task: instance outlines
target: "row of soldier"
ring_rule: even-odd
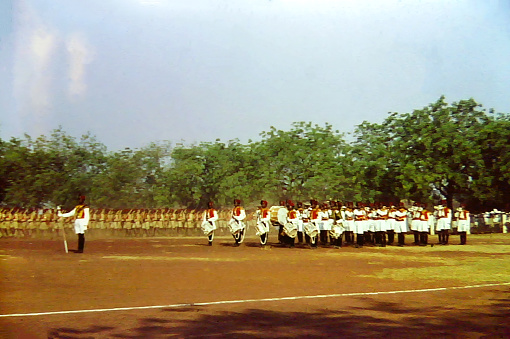
[[[348,203],[344,204],[333,201],[320,204],[315,200],[311,200],[308,207],[299,202],[295,205],[291,200],[280,202],[279,206],[268,207],[268,202],[263,199],[257,213],[256,231],[260,238],[261,245],[266,245],[271,225],[278,228],[278,242],[293,248],[297,239],[300,244],[305,243],[313,248],[320,244],[340,248],[344,243],[343,237],[345,233],[345,243],[360,248],[367,244],[384,247],[395,242],[395,234],[399,246],[405,246],[405,234],[413,233],[415,245],[425,246],[429,243],[428,236],[437,232],[439,244],[447,245],[452,228],[452,223],[455,222],[461,245],[466,244],[467,236],[470,232],[470,214],[463,205],[453,211],[446,205],[446,200],[434,207],[434,212],[428,211],[425,204],[415,203],[407,210],[402,202],[397,209],[396,205],[379,203],[370,205]],[[230,229],[237,245],[241,244],[246,229],[244,221],[246,214],[240,204],[240,200],[236,199],[229,223]],[[203,215],[202,230],[207,236],[211,246],[218,216],[211,202],[209,208]]]
[[[133,235],[144,234],[148,236],[171,234],[190,234],[199,229],[203,220],[203,210],[181,209],[90,209],[89,229],[98,229],[109,230],[120,234]],[[0,236],[25,236],[37,233],[43,233],[65,228],[72,227],[72,220],[59,218],[55,209],[44,209],[0,208]],[[356,209],[353,203],[338,203],[333,201],[325,204],[316,204],[321,213],[329,213],[323,220],[313,222],[318,226],[319,240],[324,243],[325,236],[332,243],[328,232],[334,230],[334,225],[341,225],[344,229],[346,242],[351,243],[356,230],[352,224],[353,220],[348,215]],[[387,240],[391,243],[398,230],[394,230],[396,220],[393,215],[400,209],[390,204],[386,207],[381,204],[358,204],[366,213],[367,243],[373,242],[376,238],[374,232],[382,232],[377,225],[388,223]],[[458,211],[450,214],[445,218],[438,218],[439,206],[436,206],[433,212],[429,212],[428,233],[434,234],[436,231],[444,237],[449,237],[442,228],[443,220],[449,220],[449,231],[459,223],[455,215]],[[296,236],[299,242],[303,242],[303,236],[307,237],[302,226],[307,213],[312,210],[312,200],[310,204],[297,203],[295,209],[299,216],[300,221],[294,221],[297,225]],[[419,223],[415,222],[413,227],[413,210],[419,210],[425,219],[427,212],[425,208],[416,203],[407,210],[406,225],[406,233],[410,231],[420,233],[423,228],[416,229]],[[218,209],[217,227],[221,229],[230,229],[229,221],[232,213],[231,209]],[[506,214],[500,211],[496,214],[492,211],[484,214],[485,219],[491,218],[500,222],[506,220]],[[280,206],[272,206],[273,218],[268,222],[274,226],[278,223],[276,212],[280,207],[287,206],[287,202],[280,202]],[[255,214],[247,213],[245,222],[257,225],[259,209]],[[281,235],[280,227],[285,227],[286,221],[276,225]],[[389,217],[384,216],[386,209]],[[382,240],[376,243],[383,245]],[[448,239],[443,239],[439,242],[444,242]],[[280,234],[279,241],[283,238]],[[382,213],[382,217],[376,216]],[[471,224],[468,216],[468,224]]]
[[[190,235],[195,230],[199,230],[202,219],[203,210],[195,209],[165,209],[90,209],[90,219],[88,223],[88,229],[109,230],[120,234],[133,235],[142,234],[150,236],[167,234],[163,231],[173,230],[176,234]],[[72,228],[73,220],[58,217],[56,209],[44,209],[0,208],[0,236],[14,236],[18,237],[29,236],[38,233],[52,232],[59,229]],[[220,218],[219,223],[220,228],[227,228],[227,221],[230,216],[231,209],[218,210]],[[249,221],[252,216],[248,216]]]

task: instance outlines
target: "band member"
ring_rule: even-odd
[[[358,201],[357,206],[353,211],[354,219],[354,233],[356,233],[356,243],[355,247],[358,248],[362,248],[364,244],[364,240],[365,226],[367,219],[366,211],[364,208],[364,204],[359,202]]]
[[[343,225],[344,219],[343,221],[343,216],[339,207],[343,203],[339,202],[331,202],[332,210],[333,224],[331,228],[330,234],[331,242],[336,249],[342,247],[342,243],[343,233],[345,232],[345,228]],[[345,206],[342,206],[342,209],[345,209]]]
[[[321,220],[319,224],[320,234],[320,241],[323,246],[326,246],[328,243],[328,234],[331,229],[331,227],[333,222],[331,209],[329,207],[328,203],[323,203],[321,211]]]
[[[256,213],[257,217],[256,225],[257,227],[257,235],[260,236],[260,245],[265,246],[267,242],[270,229],[270,211],[268,207],[267,209],[268,201],[262,200],[259,208]]]
[[[455,215],[457,222],[457,230],[460,236],[460,243],[461,245],[465,245],[467,241],[467,235],[470,231],[470,215],[469,211],[465,209],[465,205],[460,205],[462,206],[457,209],[457,211]]]
[[[246,218],[246,214],[244,209],[241,205],[240,207],[241,201],[240,199],[234,199],[234,207],[232,210],[231,219],[229,223],[230,229],[232,234],[235,241],[235,245],[238,246],[244,241],[245,232],[245,228],[244,219]]]
[[[315,227],[311,222],[311,209],[312,211],[311,205],[309,206],[305,206],[301,212],[300,210],[301,216],[301,220],[303,227],[304,238],[307,245],[310,245],[311,236],[317,235],[316,234]]]
[[[352,202],[348,202],[346,207],[341,210],[342,217],[343,221],[343,225],[345,229],[345,238],[347,245],[351,245],[354,244],[354,229],[355,231],[354,221],[353,204]]]
[[[322,217],[321,209],[320,209],[317,201],[315,200],[311,200],[311,205],[312,203],[310,214],[310,219],[308,231],[307,235],[308,235],[310,242],[310,244],[312,248],[316,248],[317,246],[317,237],[320,230],[319,225],[321,221]]]
[[[398,245],[398,246],[403,247],[405,244],[405,234],[409,231],[407,219],[408,213],[404,206],[404,203],[401,202],[399,208],[399,209],[394,212],[395,219],[394,224],[395,233],[397,233]]]
[[[84,249],[85,239],[84,234],[87,229],[90,217],[90,211],[89,207],[85,203],[85,198],[87,198],[83,195],[79,197],[79,204],[71,211],[67,213],[61,213],[60,207],[57,208],[58,216],[63,218],[75,216],[75,220],[74,224],[75,232],[78,236],[78,249],[75,253],[83,253]]]
[[[387,244],[389,245],[393,245],[394,241],[395,233],[395,212],[397,211],[396,207],[392,202],[388,211],[387,227],[387,231],[386,231],[388,239]]]
[[[375,241],[377,245],[382,247],[386,247],[386,240],[387,222],[389,210],[384,204],[381,208],[379,205],[374,214],[375,221],[376,241]]]
[[[279,244],[284,244],[284,227],[287,221],[288,210],[287,210],[285,201],[281,200],[278,207],[279,207],[277,211],[276,221],[272,222],[273,226],[277,228],[278,230],[278,240]]]
[[[218,219],[218,213],[214,208],[213,202],[209,202],[208,205],[208,209],[204,212],[202,221],[201,228],[204,234],[207,236],[208,240],[208,245],[212,247],[214,236],[214,230],[216,230],[217,229],[216,222]]]
[[[426,209],[426,205],[422,204],[421,208],[420,219],[419,227],[420,237],[420,246],[426,246],[428,243],[428,234],[430,229],[430,225],[432,218],[432,216],[430,212]]]
[[[365,239],[364,239],[366,244],[376,245],[375,244],[375,226],[378,219],[376,212],[375,205],[374,203],[370,203],[370,206],[365,206],[366,217],[365,224],[365,229],[364,233]]]
[[[304,207],[302,202],[297,202],[297,210],[299,214],[298,227],[297,233],[298,243],[301,244],[303,243],[303,235],[304,231],[303,227],[304,223],[304,219],[308,219],[308,212]]]
[[[284,228],[284,238],[286,243],[293,249],[295,242],[295,238],[297,234],[298,226],[300,220],[300,216],[298,211],[296,210],[293,202],[289,200],[287,203],[288,214],[287,217],[287,222]]]
[[[439,205],[435,207],[435,216],[437,220],[436,226],[436,230],[438,234],[439,244],[446,245],[448,244],[449,236],[449,232],[451,229],[451,224],[452,216],[451,209],[446,206],[446,200],[443,200]]]
[[[417,202],[416,201],[410,209],[411,217],[411,230],[413,231],[414,239],[414,245],[419,245],[420,243],[420,235],[419,231],[420,227],[420,220],[422,208],[421,208],[419,203]]]

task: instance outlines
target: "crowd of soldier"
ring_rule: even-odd
[[[271,208],[276,213],[271,213],[271,221],[273,225],[279,227],[279,242],[293,248],[297,239],[298,244],[303,244],[303,236],[305,236],[305,244],[314,248],[319,244],[339,248],[344,244],[360,247],[366,245],[385,246],[389,244],[397,244],[404,247],[406,234],[413,234],[413,244],[424,246],[435,243],[429,241],[429,235],[438,234],[438,243],[444,245],[449,244],[449,236],[454,232],[460,236],[460,245],[466,244],[467,236],[470,232],[473,219],[469,211],[462,205],[453,210],[446,206],[446,200],[428,210],[427,205],[416,202],[407,208],[403,202],[398,203],[399,207],[394,204],[373,203],[369,204],[359,203],[355,204],[351,202],[345,203],[330,201],[319,204],[317,200],[311,200],[308,205],[298,202],[296,207],[292,201],[280,201],[280,206]],[[508,229],[507,214],[493,209],[491,214],[499,223],[500,228],[505,234]],[[259,210],[261,216],[267,208],[261,206]],[[264,222],[259,219],[258,224]]]
[[[200,232],[200,226],[202,222],[204,210],[182,209],[91,209],[88,230],[107,230],[113,235],[123,236],[194,235]],[[27,237],[55,233],[59,230],[73,228],[73,219],[58,218],[56,209],[16,208],[0,208],[0,237]],[[505,234],[509,228],[504,226],[510,221],[510,213],[494,210],[486,213],[470,216],[470,224],[476,226],[482,226],[488,230],[497,228]],[[232,209],[218,209],[218,228],[228,231],[228,222],[231,218]],[[246,223],[255,225],[256,213],[247,213]]]
[[[90,220],[88,226],[88,230],[108,230],[112,235],[139,236],[192,235],[199,231],[202,220],[203,210],[183,209],[90,209]],[[38,235],[50,234],[62,229],[72,229],[74,220],[70,218],[58,218],[56,209],[44,209],[0,208],[0,237],[28,237]],[[230,218],[231,210],[218,210],[220,218],[218,227],[228,229],[227,222]]]

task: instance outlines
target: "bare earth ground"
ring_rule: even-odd
[[[35,239],[0,239],[0,336],[7,338],[233,338],[337,337],[440,338],[510,338],[510,234],[468,235],[468,246],[459,246],[457,237],[451,237],[452,246],[407,247],[321,248],[286,248],[273,244],[260,249],[257,237],[247,238],[240,247],[234,247],[232,237],[217,237],[213,247],[206,246],[206,237],[180,238],[87,239],[84,254],[64,253],[62,241]],[[73,236],[69,247],[75,248],[76,240]]]

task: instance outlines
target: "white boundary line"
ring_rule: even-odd
[[[303,296],[272,298],[255,299],[233,300],[211,302],[191,303],[150,306],[126,307],[102,309],[79,310],[44,312],[34,313],[0,314],[0,318],[11,317],[16,317],[39,316],[46,315],[69,314],[88,313],[99,312],[123,311],[136,310],[170,308],[201,306],[242,303],[259,302],[265,302],[289,300],[326,298],[360,296],[380,295],[391,294],[411,293],[430,292],[467,289],[479,288],[510,285],[510,281],[503,283],[498,283],[473,285],[454,287],[446,287],[423,289],[389,291],[373,292],[361,292],[323,295]]]

